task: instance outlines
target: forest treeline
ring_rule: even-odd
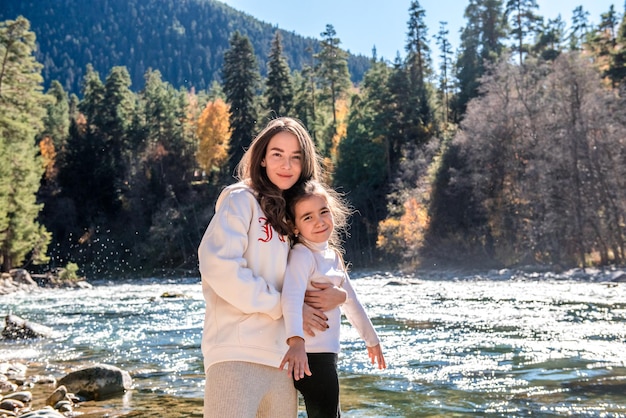
[[[21,15],[31,22],[31,29],[37,36],[36,59],[43,64],[44,87],[48,89],[52,80],[58,81],[68,93],[80,94],[88,63],[100,74],[106,74],[115,66],[124,66],[129,73],[134,91],[144,88],[144,73],[150,69],[159,70],[163,78],[175,87],[199,91],[208,89],[213,82],[219,82],[224,53],[229,47],[229,38],[234,29],[250,38],[263,77],[267,74],[267,58],[274,33],[278,30],[281,34],[285,57],[291,69],[300,70],[311,63],[312,55],[320,50],[317,39],[282,30],[215,0],[159,0],[155,1],[137,0],[93,0],[88,3],[78,0],[20,0],[3,2],[0,6],[0,20],[14,19]],[[360,81],[369,66],[369,58],[360,55],[348,54],[348,66],[354,82]]]
[[[510,266],[539,263],[559,267],[624,264],[626,243],[626,19],[612,7],[601,16],[599,25],[591,25],[582,6],[574,9],[570,28],[559,18],[544,22],[534,0],[471,0],[466,8],[459,52],[452,54],[444,22],[436,35],[438,51],[430,51],[424,9],[414,0],[408,9],[406,56],[391,63],[373,57],[361,83],[351,83],[346,54],[332,25],[326,25],[311,65],[293,71],[286,60],[280,30],[274,34],[267,57],[267,76],[262,76],[250,37],[238,31],[231,33],[220,72],[222,81],[203,91],[172,86],[156,69],[145,71],[145,88],[134,93],[128,68],[115,65],[103,78],[89,65],[85,68],[80,99],[54,79],[44,93],[41,63],[35,57],[35,35],[24,17],[0,23],[0,53],[4,63],[0,78],[0,156],[0,247],[3,271],[21,265],[45,270],[76,263],[86,275],[110,276],[195,272],[197,245],[212,215],[216,196],[232,179],[232,172],[245,147],[270,118],[287,114],[301,119],[311,132],[327,168],[326,181],[347,195],[356,212],[346,244],[347,257],[356,267],[474,266]],[[439,54],[440,68],[432,68],[433,53]]]

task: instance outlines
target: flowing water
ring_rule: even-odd
[[[610,281],[625,271],[572,271],[564,273],[524,274],[506,270],[481,274],[432,272],[411,276],[387,273],[353,273],[352,281],[381,338],[388,367],[384,372],[369,365],[364,344],[347,322],[342,325],[342,351],[339,364],[343,417],[501,417],[538,416],[626,417],[626,284]],[[15,360],[30,364],[37,373],[61,377],[71,370],[99,363],[112,364],[130,372],[135,388],[123,397],[85,404],[83,417],[201,417],[204,378],[200,348],[204,306],[198,277],[176,280],[146,280],[94,283],[93,289],[57,289],[0,296],[0,316],[10,313],[55,329],[56,337],[28,342],[0,341],[0,360]]]

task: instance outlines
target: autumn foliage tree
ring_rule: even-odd
[[[48,182],[53,181],[56,176],[58,170],[56,166],[57,154],[53,141],[51,137],[46,135],[40,140],[39,145],[41,156],[43,160],[44,169],[45,169],[44,175],[44,179]]]
[[[421,246],[423,245],[425,233],[429,225],[429,219],[427,207],[423,204],[415,197],[409,197],[404,203],[403,207],[404,212],[400,218],[387,218],[379,223],[379,233],[377,242],[377,246],[384,248],[386,253],[394,255],[400,259],[404,258],[409,264],[413,264]]]
[[[48,101],[46,105],[46,115],[44,118],[44,128],[39,142],[41,155],[44,161],[45,172],[42,186],[48,189],[48,192],[52,192],[57,185],[55,184],[59,165],[58,160],[65,148],[65,144],[69,131],[69,100],[66,92],[58,81],[53,81],[50,88],[46,94]]]
[[[206,175],[220,172],[224,166],[228,158],[230,136],[229,113],[229,106],[220,98],[207,103],[199,118],[197,127],[198,147],[196,154],[196,159],[200,167]]]

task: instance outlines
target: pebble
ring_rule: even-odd
[[[65,399],[67,395],[67,391],[65,386],[61,385],[46,399],[46,405],[53,406]]]
[[[25,404],[22,402],[18,400],[14,399],[8,399],[4,398],[0,403],[0,410],[5,410],[15,412],[20,409],[24,408]]]
[[[66,417],[49,406],[46,407],[38,410],[29,412],[20,416],[20,418],[64,418]]]
[[[32,393],[28,391],[22,391],[18,392],[14,392],[7,395],[5,395],[3,399],[14,399],[19,401],[23,403],[28,403],[32,401]]]
[[[0,362],[0,417],[7,418],[11,417],[28,418],[65,418],[64,413],[72,414],[74,407],[73,402],[79,399],[74,394],[68,393],[65,387],[61,386],[55,390],[46,400],[47,406],[31,412],[33,397],[31,392],[23,389],[27,387],[32,387],[36,384],[56,384],[56,379],[50,376],[35,376],[31,378],[25,378],[27,367],[17,363],[6,363]],[[17,391],[19,386],[23,390]]]

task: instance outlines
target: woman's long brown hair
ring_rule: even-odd
[[[286,204],[282,191],[270,181],[265,168],[260,165],[266,155],[267,147],[271,139],[279,132],[289,132],[295,135],[298,140],[302,155],[302,171],[296,184],[313,179],[320,180],[322,173],[320,158],[315,149],[314,143],[305,127],[296,119],[288,117],[282,117],[271,120],[267,125],[255,138],[237,166],[237,178],[241,181],[245,181],[256,193],[257,199],[270,225],[281,235],[288,235],[290,230],[286,221]]]

